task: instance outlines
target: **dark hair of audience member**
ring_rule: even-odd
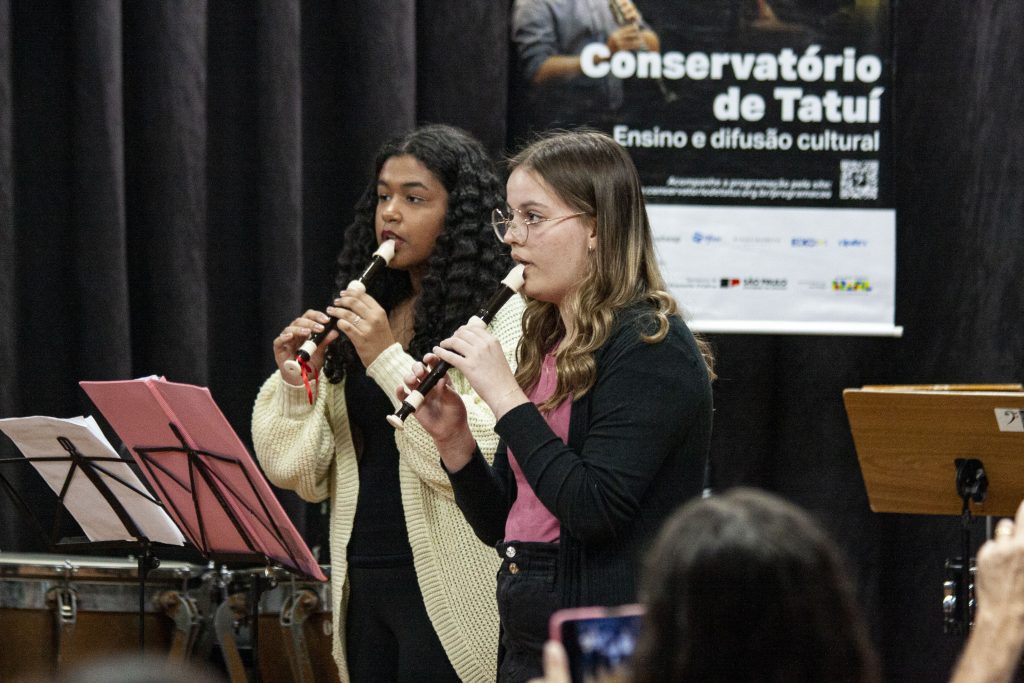
[[[699,681],[874,682],[880,680],[878,662],[835,546],[808,514],[777,496],[750,489],[734,489],[723,494],[684,505],[665,523],[647,559],[641,595],[648,609],[635,661],[635,680],[647,683]]]
[[[59,678],[60,683],[226,683],[226,679],[221,674],[205,663],[196,661],[180,661],[168,658],[166,654],[149,653],[145,654],[118,653],[96,657],[76,666],[69,667],[69,672]]]

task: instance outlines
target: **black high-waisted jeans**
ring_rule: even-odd
[[[542,662],[542,649],[547,638],[549,617],[561,606],[556,584],[558,543],[504,541],[497,544],[496,548],[503,561],[498,573],[496,594],[501,625],[501,647],[499,655],[498,682],[503,683],[519,683],[543,675]]]

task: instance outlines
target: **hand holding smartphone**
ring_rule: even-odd
[[[549,638],[561,642],[567,653],[573,683],[595,683],[605,680],[622,680],[620,674],[628,671],[640,631],[643,611],[643,605],[634,604],[617,607],[587,607],[558,610],[552,616],[549,622]]]

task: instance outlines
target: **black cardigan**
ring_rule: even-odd
[[[624,604],[637,601],[637,582],[643,553],[664,520],[677,506],[700,492],[704,465],[710,445],[712,418],[712,395],[707,369],[692,334],[680,318],[672,318],[669,334],[660,343],[648,344],[640,336],[656,329],[656,321],[649,305],[635,305],[620,312],[612,335],[596,354],[597,378],[593,389],[572,404],[567,445],[553,433],[534,403],[523,404],[506,413],[494,428],[502,439],[491,467],[477,450],[470,462],[456,473],[449,473],[458,505],[480,539],[491,546],[503,539],[506,518],[517,493],[505,446],[509,445],[536,495],[561,523],[559,550],[559,589],[563,606]]]

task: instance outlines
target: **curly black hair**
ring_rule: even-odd
[[[356,205],[354,220],[345,230],[335,281],[335,295],[363,271],[378,246],[374,226],[378,197],[377,179],[385,162],[392,157],[411,155],[435,175],[449,193],[444,226],[435,243],[414,309],[414,334],[408,349],[411,355],[419,359],[471,317],[512,265],[507,249],[495,238],[490,225],[491,210],[504,205],[504,189],[495,167],[481,144],[466,132],[453,126],[435,124],[420,127],[384,143],[376,156],[373,177]],[[412,294],[411,283],[407,272],[387,269],[368,284],[368,293],[390,314],[393,308]],[[349,371],[361,371],[363,366],[351,342],[343,334],[327,348],[324,371],[330,382],[339,383]]]

